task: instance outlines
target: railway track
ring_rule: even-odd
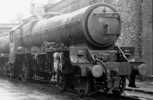
[[[56,99],[54,100],[152,100],[152,99],[147,97],[147,95],[144,96],[140,95],[133,95],[137,93],[132,92],[127,94],[127,91],[124,95],[120,96],[117,96],[110,94],[107,95],[102,93],[98,92],[87,97],[80,98],[77,94],[73,92],[69,92],[67,91],[61,92],[59,88],[57,86],[50,84],[42,82],[35,81],[29,82],[23,82],[15,80],[11,80],[6,78],[0,78],[0,92],[4,94],[6,92],[5,96],[6,95],[9,97],[13,95],[11,94],[15,94],[17,98],[20,98],[21,95],[17,95],[21,93],[22,93],[22,96],[26,97],[23,99],[16,99],[19,100],[32,100],[27,98],[34,94],[36,98],[39,97],[45,99],[41,99],[41,100],[49,100],[45,98],[48,98],[56,97]],[[3,95],[0,95],[0,99],[1,97]],[[40,99],[35,99],[36,100],[40,100]],[[26,95],[30,95],[30,96],[26,96]],[[11,92],[12,90],[13,92],[13,93]],[[2,91],[5,90],[4,92]],[[12,98],[11,100],[13,100]],[[10,94],[8,95],[7,94]]]

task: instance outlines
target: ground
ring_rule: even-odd
[[[134,96],[138,96],[140,98],[146,99],[153,100],[153,80],[146,80],[142,81],[138,80],[136,82],[136,86],[139,88],[131,88],[127,86],[126,89],[127,90],[126,93],[127,95]]]
[[[66,92],[60,92],[58,88],[53,85],[49,84],[44,84],[40,83],[28,82],[24,83],[19,81],[10,80],[6,78],[0,78],[0,99],[3,100],[102,100],[100,99],[107,100],[138,100],[136,95],[140,95],[140,93],[126,91],[125,95],[127,96],[123,97],[118,97],[110,95],[105,96],[107,95],[101,94],[99,93],[90,97],[81,98],[80,99],[78,95],[72,93]],[[142,94],[147,97],[142,98],[142,95],[140,99],[143,100],[152,100],[151,96],[153,96],[153,95],[148,96],[148,95],[142,93]],[[129,96],[130,95],[132,96]]]

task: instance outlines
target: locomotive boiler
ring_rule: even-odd
[[[52,76],[54,71],[54,77],[59,75],[59,79],[63,80],[62,76],[54,70],[53,66],[62,65],[63,57],[59,56],[66,52],[70,52],[67,57],[69,57],[69,71],[74,72],[72,76],[75,76],[71,79],[76,79],[78,84],[79,89],[80,93],[87,94],[91,91],[102,89],[105,93],[109,92],[118,91],[119,94],[122,93],[125,87],[125,77],[128,73],[127,69],[130,68],[128,62],[121,63],[117,55],[119,52],[123,59],[124,58],[124,54],[115,48],[115,43],[118,38],[120,34],[121,26],[120,16],[118,12],[111,6],[106,4],[94,4],[70,13],[62,14],[48,18],[44,18],[40,20],[35,18],[25,22],[12,30],[8,36],[0,37],[0,52],[2,53],[9,52],[9,63],[11,63],[9,70],[13,73],[17,76],[27,79],[27,75],[29,75],[28,77],[40,78],[42,76],[49,80]],[[32,52],[34,51],[34,48],[37,48],[37,54],[33,56]],[[43,51],[41,47],[45,47],[48,51]],[[61,44],[54,47],[52,43]],[[53,54],[58,53],[60,54],[58,56]],[[15,69],[21,69],[20,71],[16,71]],[[65,72],[60,69],[60,73]],[[46,47],[46,43],[50,48]],[[53,64],[56,63],[60,62],[60,64]],[[60,60],[61,61],[55,61]]]
[[[119,15],[114,8],[105,4],[98,4],[90,6],[89,6],[73,12],[72,13],[64,14],[52,17],[47,19],[37,20],[33,20],[22,25],[18,27],[10,33],[10,38],[15,45],[17,47],[22,45],[23,46],[27,48],[31,48],[33,46],[40,46],[44,40],[45,41],[52,42],[63,43],[67,45],[88,45],[95,48],[99,48],[102,49],[107,48],[114,45],[115,42],[120,34],[120,17]],[[8,51],[4,49],[0,49],[6,51]],[[5,47],[0,47],[0,48],[4,48]],[[8,49],[7,47],[6,45],[6,49]]]

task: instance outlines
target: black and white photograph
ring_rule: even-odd
[[[0,100],[153,100],[153,0],[0,0]]]

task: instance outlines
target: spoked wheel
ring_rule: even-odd
[[[20,75],[20,80],[24,82],[28,80],[28,69],[24,63],[22,66],[22,73]]]
[[[84,97],[85,95],[85,90],[84,89],[80,89],[79,91],[79,95],[80,97]]]
[[[119,84],[119,89],[114,90],[112,91],[114,95],[118,96],[122,94],[124,92],[126,85],[126,77],[125,76],[121,76]]]
[[[106,94],[108,94],[109,90],[109,87],[108,89],[106,85],[103,89],[103,93]]]
[[[125,89],[126,87],[126,77],[125,76],[121,76],[120,82],[119,86],[121,94]]]
[[[84,83],[84,87],[79,90],[79,96],[82,97],[89,96],[89,94],[91,91],[90,92],[91,88],[90,83],[91,82],[87,81]]]
[[[59,77],[57,85],[59,86],[61,92],[65,91],[66,86],[65,85],[65,81],[62,75],[61,74],[57,77]]]
[[[10,79],[11,73],[10,75],[11,71],[11,68],[9,63],[8,63],[4,66],[5,68],[4,72],[5,70],[5,75],[7,75]]]

